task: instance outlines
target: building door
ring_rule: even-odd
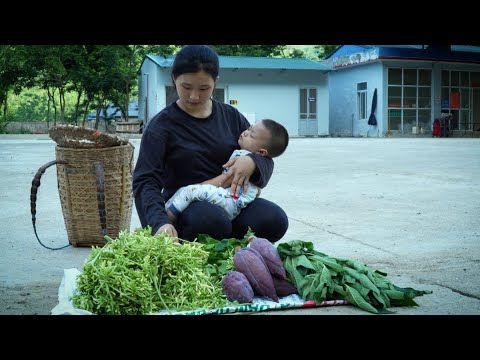
[[[300,103],[299,110],[300,108],[299,121],[299,136],[314,136],[318,135],[317,105],[317,88],[301,88],[299,97]]]
[[[476,87],[472,89],[472,108],[471,110],[472,126],[473,127],[468,130],[479,131],[480,129],[480,88]]]

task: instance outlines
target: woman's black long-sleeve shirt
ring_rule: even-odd
[[[221,174],[223,170],[222,165],[227,162],[233,150],[238,149],[238,139],[241,133],[250,126],[245,117],[236,109],[229,105],[213,100],[212,113],[208,118],[202,119],[196,118],[183,111],[174,101],[151,119],[142,136],[139,154],[133,176],[133,189],[136,207],[142,227],[151,226],[153,234],[163,225],[170,222],[165,211],[165,203],[175,192],[180,187],[205,181]],[[261,188],[266,186],[273,172],[274,163],[272,159],[256,154],[250,154],[256,165],[256,170],[249,180]]]

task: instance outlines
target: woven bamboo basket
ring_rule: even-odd
[[[70,126],[60,126],[50,129],[50,136],[58,143],[55,149],[56,155],[56,160],[50,162],[41,167],[32,181],[31,200],[32,220],[36,237],[39,241],[35,226],[36,220],[36,198],[41,176],[49,166],[56,165],[58,189],[69,242],[72,246],[79,247],[102,246],[106,243],[105,235],[115,239],[122,230],[130,230],[133,199],[132,185],[133,177],[133,164],[134,146],[126,140],[90,129]]]
[[[73,246],[89,246],[96,245],[101,246],[105,245],[104,234],[116,239],[120,230],[130,230],[133,198],[132,189],[132,177],[133,145],[123,145],[105,148],[75,149],[56,146],[58,188],[69,241]],[[104,197],[97,187],[97,180],[94,163],[99,161],[103,165],[104,179]],[[100,214],[99,206],[104,200],[104,214]],[[59,160],[67,162],[62,165]]]

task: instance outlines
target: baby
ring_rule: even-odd
[[[230,193],[230,189],[203,183],[181,187],[175,193],[165,204],[167,214],[170,220],[174,223],[181,212],[186,209],[191,202],[196,201],[208,201],[221,207],[226,211],[231,221],[240,213],[241,209],[245,207],[260,195],[260,188],[251,183],[248,184],[248,191],[244,192],[242,187],[238,196]],[[273,120],[269,119],[265,119],[258,122],[242,133],[238,140],[239,150],[234,150],[229,160],[239,156],[255,153],[272,158],[276,157],[282,154],[288,145],[289,139],[288,133],[284,126]],[[228,171],[228,168],[223,171]]]

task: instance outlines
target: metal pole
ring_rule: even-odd
[[[148,115],[148,110],[149,102],[148,104],[149,86],[149,74],[145,74],[146,76],[146,88],[145,105],[145,125],[147,124],[149,120]]]

